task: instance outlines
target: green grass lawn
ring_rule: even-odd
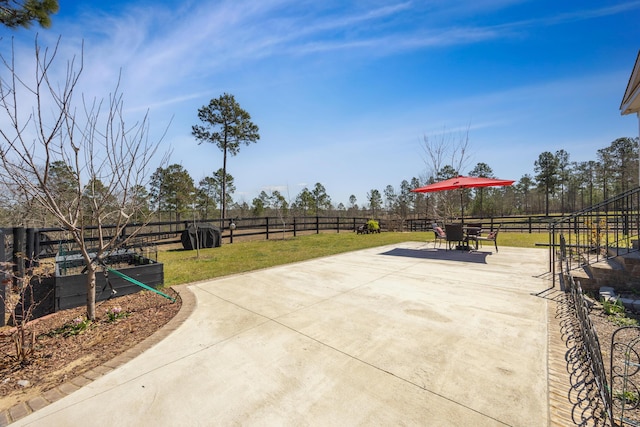
[[[294,238],[239,242],[223,245],[217,248],[201,249],[197,257],[197,251],[174,250],[158,252],[158,261],[164,264],[165,287],[234,274],[331,255],[367,248],[410,241],[433,242],[433,232],[409,232],[403,233],[387,232],[378,234],[360,235],[353,233],[327,233],[299,236]],[[508,233],[499,233],[498,246],[535,247],[535,243],[548,243],[548,234]],[[485,246],[493,248],[492,242],[484,242]]]

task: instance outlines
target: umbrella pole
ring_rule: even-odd
[[[464,212],[463,195],[463,188],[460,189],[461,207],[461,222],[463,226],[464,224]]]

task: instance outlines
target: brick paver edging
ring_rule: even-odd
[[[180,285],[171,287],[180,296],[182,304],[178,313],[166,324],[153,334],[130,349],[101,365],[86,372],[71,380],[41,394],[26,402],[22,402],[13,406],[7,410],[0,412],[0,427],[4,427],[70,394],[116,368],[131,360],[152,347],[178,328],[189,316],[194,311],[196,304],[195,294],[188,289],[187,285]]]
[[[562,336],[562,320],[558,314],[567,303],[564,293],[555,289],[553,293],[547,296],[548,344],[548,362],[547,366],[549,413],[549,426],[555,426],[562,427],[576,425],[572,417],[573,405],[569,398],[571,388],[571,382],[567,365],[567,361],[565,358],[568,348],[566,343]]]
[[[596,392],[593,388],[593,381],[589,381],[591,371],[590,367],[585,365],[581,350],[579,326],[570,302],[570,297],[562,291],[555,290],[546,296],[548,311],[548,364],[547,368],[548,384],[548,394],[549,426],[560,427],[575,426],[592,427],[608,425],[601,415],[602,409],[601,402]]]

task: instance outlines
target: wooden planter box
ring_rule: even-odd
[[[86,274],[75,274],[77,275],[60,276],[56,276],[55,281],[55,306],[54,311],[58,311],[81,306],[86,305],[87,296],[86,287]],[[150,260],[144,259],[150,264],[136,265],[118,269],[116,270],[151,287],[156,288],[163,284],[164,279],[163,268],[163,264]],[[110,274],[108,278],[113,288],[117,292],[114,297],[126,295],[141,291],[143,288],[128,281],[114,274]],[[101,272],[96,273],[96,302],[105,300],[112,296],[111,289],[106,283],[105,275]]]

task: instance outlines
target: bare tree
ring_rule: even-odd
[[[469,162],[468,154],[469,146],[469,126],[465,130],[458,132],[449,131],[444,129],[442,133],[432,136],[424,135],[422,147],[425,155],[423,158],[426,168],[426,182],[431,178],[434,180],[445,166],[449,166],[459,172],[466,168]]]
[[[9,75],[0,84],[0,160],[0,180],[17,195],[36,203],[44,208],[60,227],[67,231],[79,249],[85,265],[87,292],[87,318],[95,320],[96,272],[103,258],[112,251],[128,243],[141,229],[142,225],[130,226],[129,218],[139,217],[141,207],[136,189],[147,184],[151,160],[155,155],[162,137],[156,142],[150,142],[148,116],[131,126],[126,126],[123,110],[123,98],[118,85],[106,100],[87,101],[83,96],[77,109],[74,97],[83,68],[83,54],[62,64],[66,71],[61,82],[55,81],[59,41],[51,48],[42,48],[35,39],[35,65],[31,80],[23,76],[16,67],[16,54],[13,50],[10,58],[0,55],[0,59]],[[89,225],[97,227],[95,241],[87,242]],[[58,178],[62,173],[65,177],[65,197],[60,197],[60,182]],[[123,239],[122,232],[127,226],[128,235]]]
[[[459,174],[469,165],[469,126],[465,130],[458,132],[449,131],[445,129],[442,133],[432,136],[423,135],[422,148],[424,152],[423,157],[426,168],[426,173],[422,181],[426,184],[432,183],[439,179],[446,179]],[[456,199],[446,192],[437,192],[429,195],[432,201],[429,205],[429,213],[433,218],[452,217]]]

